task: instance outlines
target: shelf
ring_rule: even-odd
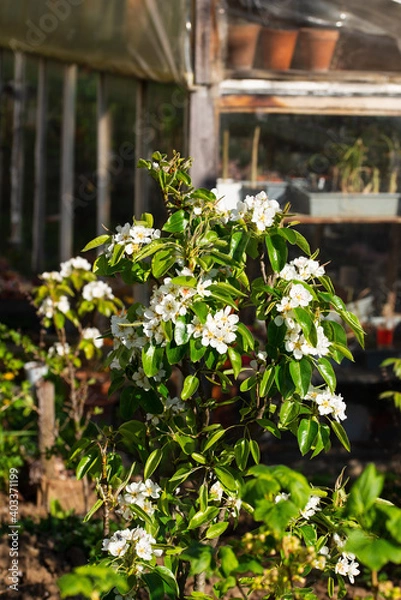
[[[311,114],[345,114],[401,116],[401,79],[396,82],[383,81],[379,83],[369,82],[314,80],[228,79],[227,79],[220,83],[217,102],[219,112],[252,112],[256,111],[265,112]]]

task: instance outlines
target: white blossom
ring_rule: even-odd
[[[275,503],[279,503],[279,502],[288,500],[290,498],[290,494],[289,493],[281,492],[275,496],[274,501]]]
[[[98,280],[87,283],[82,290],[82,296],[85,300],[89,301],[93,301],[95,299],[114,299],[114,295],[110,286],[101,280]]]
[[[66,261],[61,263],[60,268],[60,273],[63,278],[69,277],[72,274],[73,270],[78,270],[91,271],[91,264],[83,257],[78,256]]]
[[[300,511],[300,513],[303,517],[304,519],[309,520],[309,518],[313,516],[317,511],[321,510],[319,507],[320,501],[321,501],[320,497],[315,495],[311,495],[304,509]]]
[[[341,557],[337,562],[335,568],[335,572],[343,576],[347,576],[351,584],[353,584],[355,580],[354,577],[360,574],[359,563],[354,560],[350,556],[345,553],[343,553]]]
[[[101,336],[100,330],[95,327],[88,327],[84,329],[83,334],[83,339],[91,340],[93,343],[95,347],[100,348],[103,346],[104,342],[103,338],[99,337]]]
[[[59,271],[52,271],[50,272],[43,272],[40,276],[40,278],[46,281],[51,281],[56,282],[58,283],[62,281],[62,277]]]

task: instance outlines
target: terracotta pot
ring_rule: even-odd
[[[325,71],[329,69],[339,35],[339,31],[335,29],[301,28],[299,32],[297,44],[294,57],[293,68],[316,71]]]
[[[229,67],[240,69],[250,69],[253,65],[257,43],[261,27],[259,24],[250,23],[248,24],[233,24],[229,26],[228,35],[228,53],[227,62]]]
[[[298,30],[294,29],[279,29],[263,28],[261,32],[261,58],[263,68],[274,70],[286,70],[290,67],[297,39],[298,35]]]

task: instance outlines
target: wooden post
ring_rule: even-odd
[[[75,115],[77,77],[77,65],[68,65],[64,69],[63,112],[61,150],[61,182],[60,205],[60,241],[59,252],[61,261],[65,261],[72,257],[73,253],[74,198],[74,181]]]
[[[106,75],[100,72],[98,77],[97,100],[97,205],[96,234],[99,235],[105,232],[104,227],[109,225],[110,219],[110,162],[111,140],[110,115],[107,104],[106,81]]]
[[[193,166],[191,170],[191,175],[194,186],[212,187],[216,184],[217,175],[218,153],[217,149],[218,145],[217,139],[218,125],[214,102],[213,79],[213,61],[212,50],[215,38],[213,29],[214,19],[213,21],[214,9],[212,0],[195,0],[195,27],[194,36],[195,44],[194,51],[195,55],[194,76],[195,88],[189,95],[189,153],[193,160]]]
[[[136,168],[140,158],[147,158],[144,136],[146,113],[145,109],[148,89],[146,80],[137,80],[136,84],[135,125],[135,162],[134,191],[134,214],[137,219],[147,210],[149,210],[147,199],[146,175],[145,170]],[[133,294],[136,302],[147,304],[149,297],[148,291],[144,285],[137,284],[133,286]]]
[[[47,507],[48,501],[49,482],[54,476],[54,457],[47,457],[47,451],[54,446],[55,440],[55,391],[54,384],[50,381],[40,379],[36,384],[36,392],[38,400],[38,437],[40,457],[43,471],[43,475],[37,503]]]
[[[230,134],[228,129],[223,130],[223,140],[222,163],[222,179],[224,180],[228,179],[229,173],[229,148]]]
[[[251,185],[252,187],[256,186],[257,179],[258,159],[259,143],[261,130],[261,126],[256,126],[254,130],[252,144],[251,168],[251,175],[250,173]]]
[[[17,51],[14,55],[14,99],[13,122],[13,133],[11,155],[11,188],[10,207],[11,229],[10,240],[11,244],[18,246],[22,246],[22,231],[23,191],[24,167],[24,134],[23,130],[24,120],[25,96],[25,58],[24,54]]]
[[[215,112],[213,95],[211,87],[207,86],[202,86],[191,92],[189,100],[190,104],[189,109],[189,153],[193,160],[193,165],[191,169],[191,175],[194,187],[212,187],[216,184],[218,159],[217,138],[217,117]]]
[[[145,126],[145,109],[147,93],[147,82],[143,80],[137,80],[136,84],[135,123],[135,165],[134,190],[134,213],[137,218],[140,218],[141,214],[146,211],[147,207],[146,199],[145,182],[146,174],[143,169],[137,169],[136,166],[140,158],[147,158],[143,133]]]
[[[46,145],[47,123],[47,68],[46,59],[39,58],[37,100],[36,125],[35,156],[34,157],[34,201],[32,231],[32,271],[37,272],[42,271],[44,267],[44,245],[45,223],[46,165]]]

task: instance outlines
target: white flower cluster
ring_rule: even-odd
[[[280,314],[275,317],[275,325],[280,326],[284,323],[287,329],[285,337],[285,348],[287,352],[291,352],[296,360],[300,360],[304,356],[310,355],[318,357],[326,356],[329,352],[330,342],[324,332],[323,328],[317,320],[316,324],[317,340],[316,346],[312,346],[303,333],[302,329],[295,319],[294,310],[299,307],[305,308],[309,306],[313,299],[311,292],[301,283],[293,283],[298,280],[306,281],[311,278],[324,275],[324,269],[317,261],[303,257],[299,257],[286,265],[280,273],[280,277],[286,281],[292,282],[287,292],[276,305],[276,309]]]
[[[355,561],[355,555],[344,551],[342,551],[335,568],[335,572],[343,576],[348,576],[350,583],[354,584],[354,577],[358,575],[360,572],[358,568],[359,567],[359,563]],[[346,540],[342,538],[336,533],[333,536],[333,540],[338,549],[341,550],[345,546]]]
[[[164,410],[164,415],[174,416],[185,413],[187,409],[187,405],[181,400],[177,397],[172,398],[168,396],[165,401]],[[159,424],[160,420],[159,416],[148,413],[146,415],[146,420],[156,426]]]
[[[84,329],[83,334],[83,339],[90,340],[96,348],[100,348],[103,347],[104,341],[98,328],[94,327],[88,327]]]
[[[60,272],[56,271],[52,271],[50,272],[45,272],[41,273],[39,277],[44,280],[47,281],[51,281],[59,283],[62,281],[63,277],[62,277]]]
[[[321,510],[319,506],[321,500],[319,496],[315,495],[311,495],[304,509],[300,510],[300,514],[304,519],[308,520],[317,512]],[[289,493],[281,492],[274,497],[275,504],[284,501],[289,500],[291,495]]]
[[[205,325],[201,325],[197,319],[194,325],[196,328],[193,332],[194,337],[202,336],[201,342],[203,346],[207,347],[209,345],[217,350],[219,354],[224,354],[228,349],[228,344],[232,343],[236,338],[235,332],[236,332],[239,319],[238,315],[232,314],[231,307],[228,306],[223,309],[218,311],[213,315],[208,314]],[[201,326],[201,332],[199,330]]]
[[[156,557],[161,556],[162,551],[153,547],[156,543],[156,540],[141,527],[137,527],[133,529],[118,530],[109,538],[104,539],[102,545],[102,551],[108,551],[112,556],[121,557],[131,548],[135,551],[136,557],[142,560],[150,561],[154,555]]]
[[[232,496],[228,496],[224,501],[225,506],[233,517],[238,517],[242,504],[242,499]],[[215,481],[211,486],[209,491],[210,499],[221,504],[223,500],[224,489],[219,481]]]
[[[38,310],[38,314],[43,315],[50,320],[54,315],[55,310],[58,310],[64,314],[66,314],[70,309],[70,304],[67,296],[62,295],[58,301],[54,302],[51,297],[46,297],[40,306],[39,306]]]
[[[115,245],[122,245],[127,256],[131,256],[145,245],[149,244],[152,240],[160,238],[161,234],[160,230],[135,224],[125,223],[123,226],[119,225],[115,228],[117,233],[112,236],[112,241],[107,250],[108,255],[112,253]]]
[[[93,301],[95,299],[108,299],[112,300],[114,297],[111,287],[102,280],[98,280],[87,283],[82,290],[82,296],[85,300],[89,301]]]
[[[335,567],[335,572],[343,576],[347,576],[351,584],[353,584],[355,580],[354,577],[360,574],[359,568],[359,563],[355,561],[355,554],[343,552],[337,563]]]
[[[323,328],[319,324],[316,328],[317,332],[317,342],[316,346],[312,346],[303,333],[301,328],[298,323],[294,323],[292,328],[288,328],[285,337],[285,349],[289,352],[291,352],[296,360],[300,360],[304,356],[311,355],[317,357],[321,357],[327,355],[329,352],[330,343],[324,332]]]
[[[64,262],[60,264],[60,274],[63,279],[70,276],[74,270],[80,270],[91,271],[91,264],[83,257],[78,256]]]
[[[51,357],[57,355],[62,357],[68,355],[70,351],[70,346],[67,342],[63,343],[57,341],[54,345],[49,348],[48,353],[49,357]]]
[[[315,495],[311,495],[304,509],[300,511],[301,516],[305,519],[308,520],[317,512],[321,510],[321,508],[319,507],[321,499],[319,496]]]
[[[345,413],[346,405],[341,394],[332,393],[329,388],[319,389],[312,389],[308,393],[305,399],[314,401],[318,406],[318,411],[320,415],[332,415],[336,421],[339,422],[347,418]]]
[[[317,261],[306,257],[300,256],[284,266],[279,275],[283,279],[287,281],[297,280],[306,281],[312,278],[320,277],[324,275],[325,271],[324,267]]]
[[[124,493],[118,497],[119,507],[116,512],[127,520],[131,520],[133,515],[130,506],[133,505],[139,506],[145,513],[151,516],[155,511],[155,505],[152,500],[160,498],[161,487],[150,479],[146,479],[145,482],[141,481],[133,482],[126,486]]]
[[[186,315],[189,307],[196,294],[202,298],[211,294],[207,288],[212,284],[212,279],[201,279],[195,287],[174,284],[171,278],[165,278],[162,285],[153,289],[149,307],[144,312],[144,319],[143,330],[146,337],[158,344],[166,344],[166,338],[162,323],[169,321],[176,324],[179,318]]]
[[[74,270],[78,270],[91,271],[91,264],[83,257],[78,256],[71,259],[60,264],[60,271],[43,272],[40,276],[40,278],[46,281],[51,281],[59,283],[65,278],[69,277]]]
[[[223,222],[236,221],[240,219],[246,219],[255,224],[258,231],[263,232],[269,227],[273,225],[276,215],[282,211],[278,202],[275,199],[269,200],[266,193],[263,191],[254,196],[247,195],[244,201],[240,201],[224,197],[218,200],[216,207],[217,211],[221,216]]]

